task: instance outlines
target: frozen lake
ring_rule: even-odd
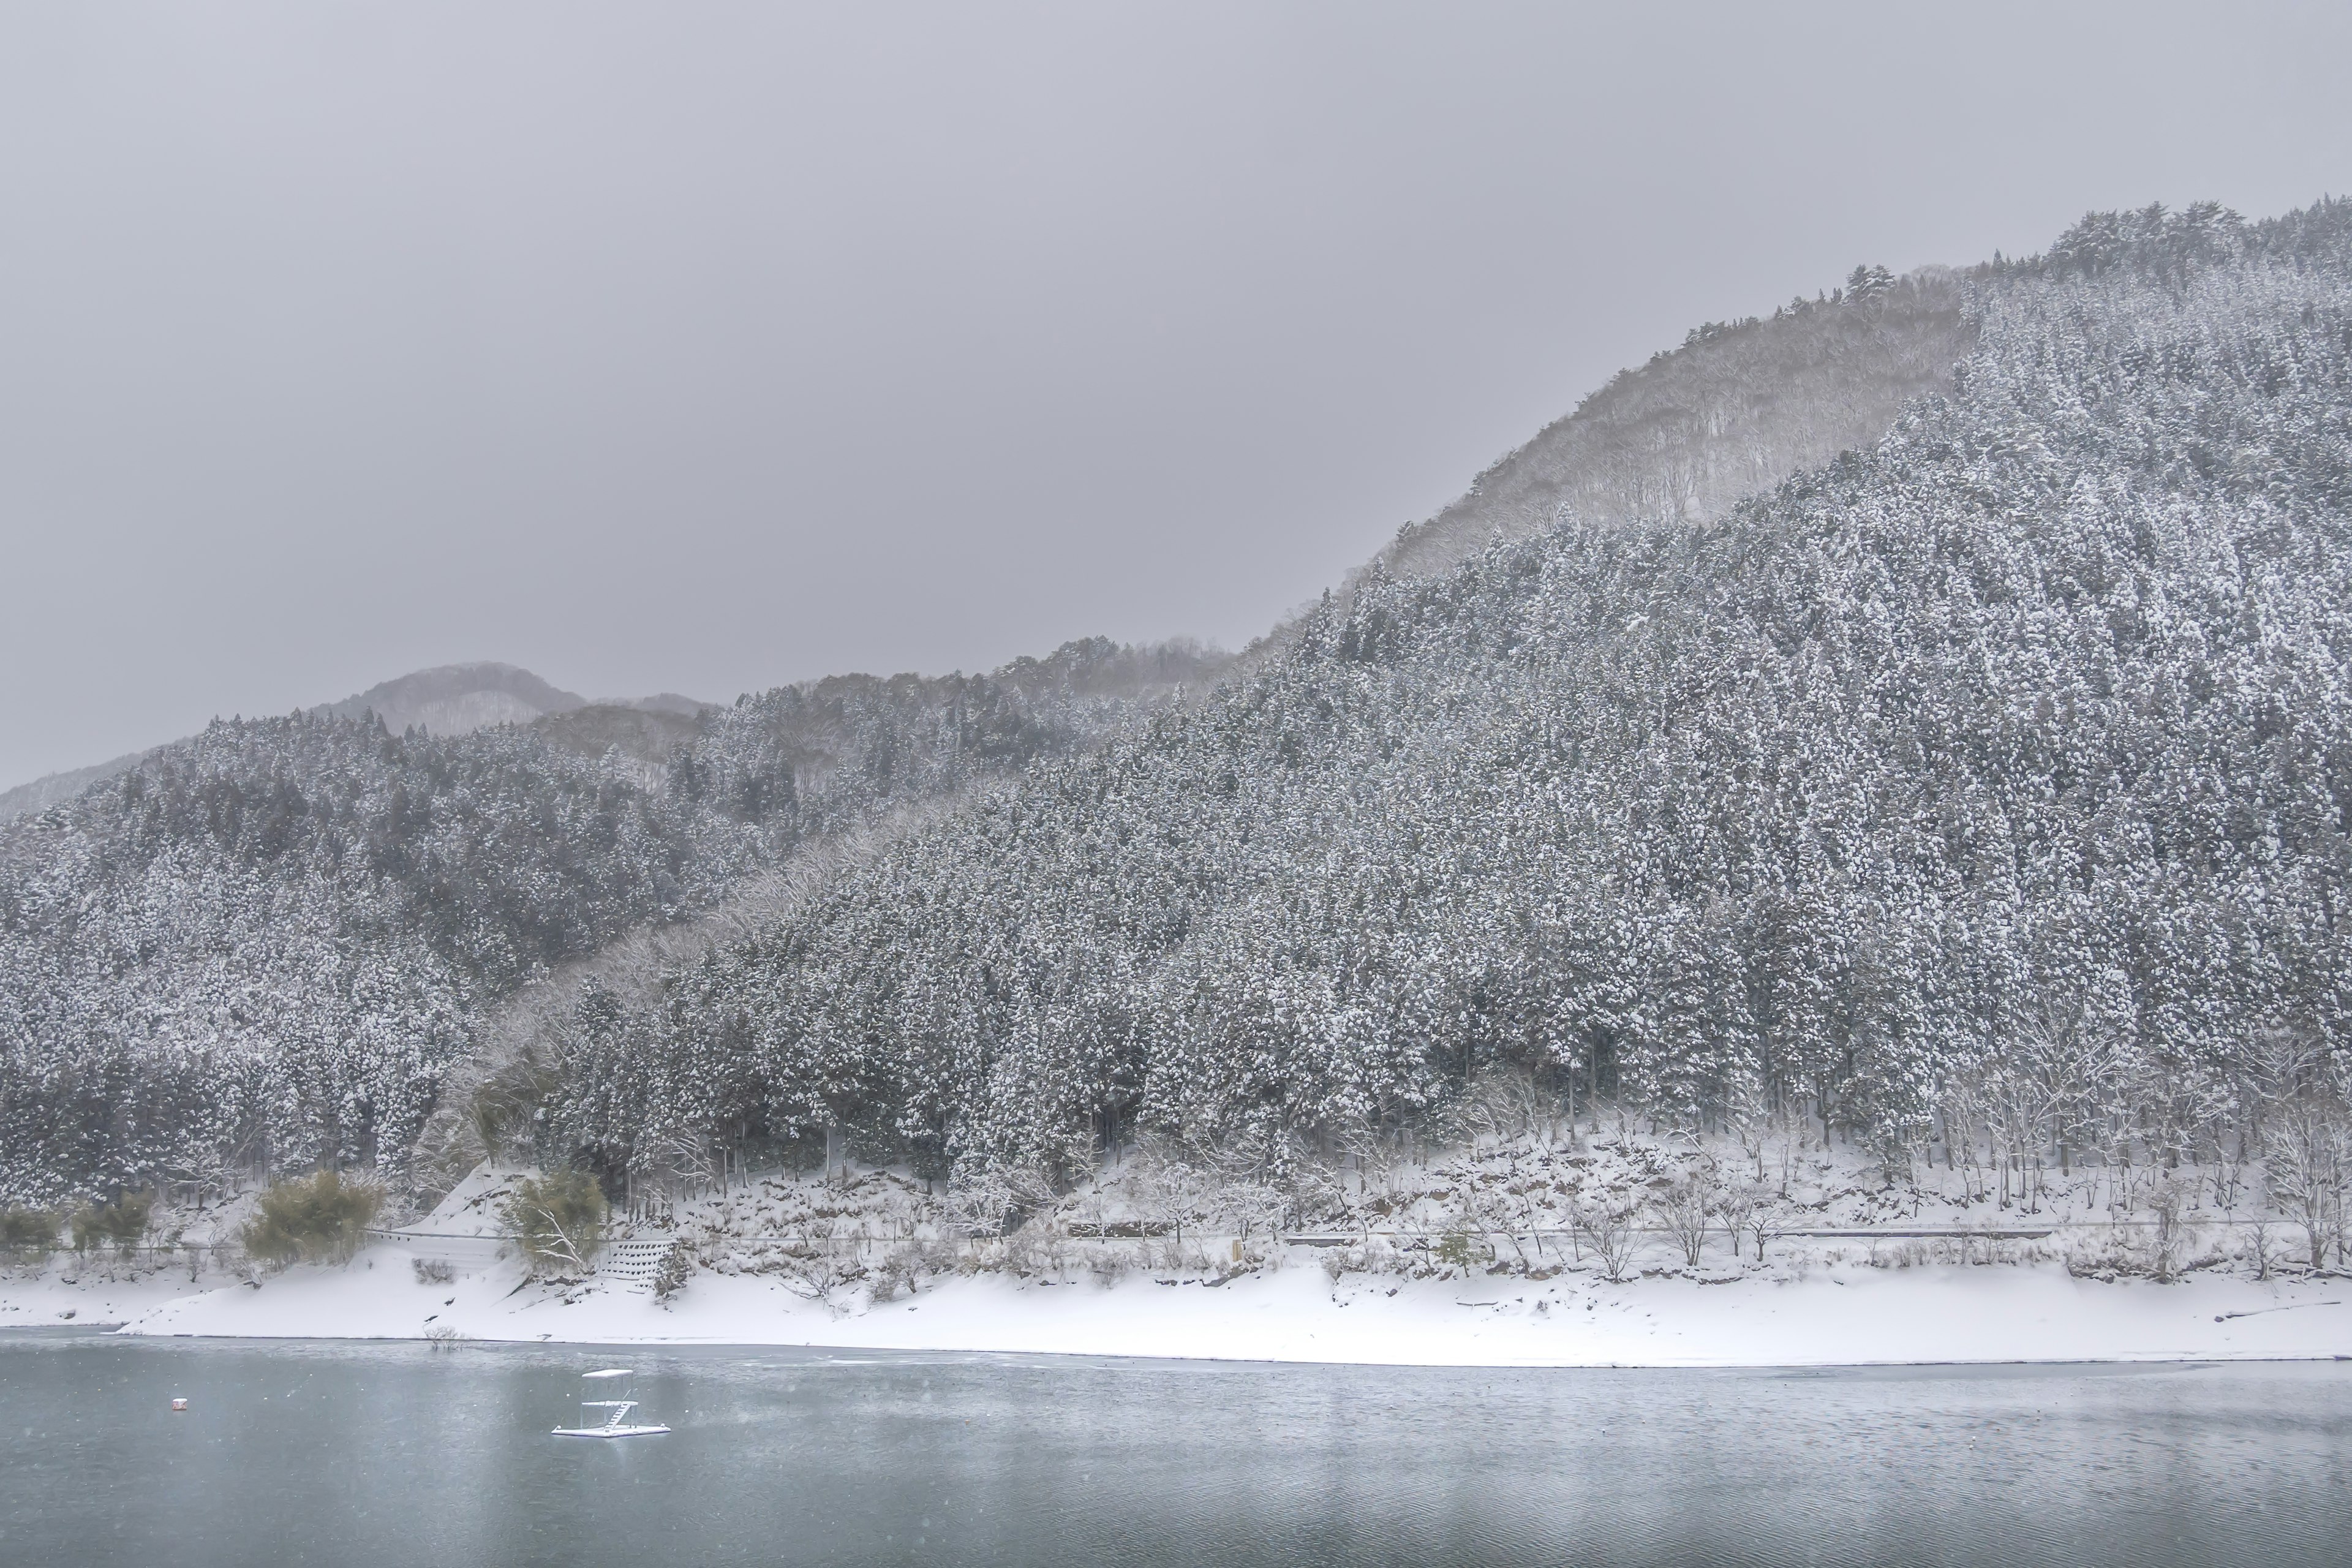
[[[1192,1563],[2341,1564],[2352,1518],[2352,1367],[2339,1364],[1832,1372],[1458,1371],[693,1350],[468,1347],[438,1353],[415,1343],[201,1342],[0,1333],[0,1539],[7,1562],[98,1564]],[[615,1363],[639,1368],[635,1393],[674,1434],[604,1444],[548,1436],[575,1417],[581,1371]]]

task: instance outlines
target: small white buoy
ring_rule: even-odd
[[[188,1400],[184,1397],[175,1397],[171,1398],[171,1409],[176,1413],[184,1413],[188,1408]]]

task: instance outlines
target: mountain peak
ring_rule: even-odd
[[[414,726],[439,735],[463,734],[501,723],[530,721],[551,712],[566,712],[588,706],[587,699],[556,687],[530,671],[501,662],[485,661],[447,665],[410,673],[313,711],[348,718],[372,711],[394,733]]]
[[[504,722],[528,723],[548,714],[570,712],[590,706],[586,699],[554,686],[530,671],[501,662],[481,661],[434,667],[391,679],[340,701],[310,709],[315,714],[353,718],[373,710],[394,733],[414,726],[441,736],[461,735]],[[135,767],[157,748],[129,753],[95,765],[55,773],[0,793],[0,822],[43,809]],[[688,716],[708,706],[671,692],[614,704]]]

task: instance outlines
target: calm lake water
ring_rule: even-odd
[[[741,1351],[641,1351],[132,1340],[0,1333],[0,1562],[33,1564],[2346,1564],[2352,1552],[2352,1365],[1829,1373],[1473,1372]],[[674,1434],[607,1443],[557,1439],[547,1429],[575,1420],[581,1372],[605,1363],[637,1367],[633,1391]]]

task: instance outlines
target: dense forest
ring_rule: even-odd
[[[541,1153],[622,1173],[697,1142],[789,1144],[829,1130],[879,1158],[969,1180],[1013,1169],[1048,1184],[1133,1126],[1271,1171],[1421,1127],[1483,1073],[1515,1070],[1560,1100],[1694,1130],[1795,1117],[1902,1165],[1958,1139],[2114,1160],[2242,1152],[2281,1106],[2332,1092],[2352,994],[2352,934],[2342,926],[2352,805],[2352,203],[2252,225],[2212,206],[2090,216],[2040,258],[1985,267],[1966,279],[1976,339],[1942,395],[1913,402],[1884,437],[1713,517],[1580,514],[1428,575],[1371,570],[1213,694],[1098,751],[1040,760],[1025,782],[886,845],[740,941],[674,969],[647,1001],[589,989],[531,1068]]]
[[[1217,668],[1219,656],[1186,646],[1129,649],[1096,638],[983,677],[839,678],[755,695],[697,718],[588,708],[451,738],[389,730],[373,715],[225,721],[63,803],[0,827],[0,1194],[37,1202],[170,1180],[217,1187],[253,1172],[375,1164],[397,1183],[448,1069],[475,1047],[482,1010],[519,985],[644,925],[678,921],[712,908],[740,882],[893,803],[938,795],[1085,746]]]
[[[2074,1160],[2238,1158],[2298,1107],[2339,1106],[2352,956],[2340,920],[2352,826],[2352,202],[2252,224],[2211,205],[2088,216],[2042,256],[1905,281],[1863,268],[1835,294],[1700,332],[1488,473],[1478,490],[1225,669],[1194,651],[1083,645],[980,679],[825,681],[689,720],[565,716],[449,741],[323,717],[225,725],[0,833],[0,1191],[35,1200],[159,1179],[370,1162],[405,1182],[419,1136],[516,1142],[619,1184],[680,1160],[795,1158],[827,1142],[936,1177],[1051,1187],[1137,1129],[1270,1175],[1437,1127],[1468,1088],[1507,1073],[1566,1111],[1691,1130],[1802,1124],[1900,1169],[1960,1142]],[[808,871],[690,950],[632,938],[711,916],[763,873]],[[485,1028],[502,1003],[558,971],[575,977],[518,1031]]]

